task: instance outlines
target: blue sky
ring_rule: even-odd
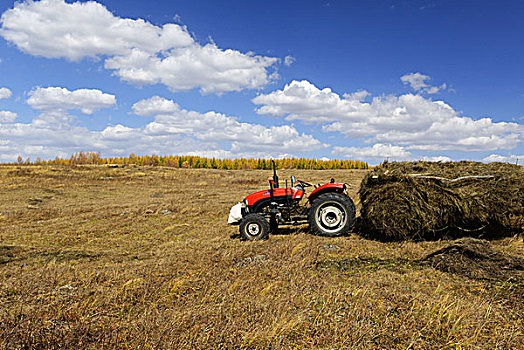
[[[272,157],[295,156],[362,159],[374,164],[387,158],[391,160],[441,160],[524,161],[524,3],[517,1],[494,2],[490,1],[240,1],[77,1],[49,0],[16,2],[0,1],[0,161],[11,161],[19,157],[52,158],[80,151],[101,151],[104,156],[139,154],[191,154],[222,157]]]

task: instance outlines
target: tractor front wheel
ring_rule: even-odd
[[[253,241],[266,239],[268,237],[270,229],[270,225],[263,215],[255,214],[250,214],[245,217],[241,220],[239,229],[241,237],[246,240],[250,240]]]
[[[317,197],[311,204],[308,217],[309,224],[312,232],[316,234],[327,236],[338,236],[349,232],[354,224],[356,215],[355,205],[349,196],[337,193],[326,193]]]

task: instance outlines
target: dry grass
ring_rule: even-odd
[[[85,167],[0,167],[0,346],[7,349],[28,348],[146,349],[153,348],[348,349],[523,349],[523,309],[519,283],[476,280],[439,271],[416,261],[431,251],[445,246],[448,242],[386,243],[365,240],[354,234],[347,237],[331,238],[312,236],[302,227],[286,229],[264,242],[241,242],[236,236],[237,228],[225,225],[229,208],[248,193],[266,186],[267,171],[227,171],[129,167],[116,169]],[[313,183],[329,181],[330,177],[350,183],[353,198],[366,171],[281,171],[281,180],[293,173],[299,178]],[[524,257],[524,244],[519,237],[491,242],[496,250]]]

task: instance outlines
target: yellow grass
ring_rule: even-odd
[[[237,228],[225,225],[229,208],[250,192],[265,188],[269,171],[238,171],[149,167],[108,168],[101,166],[60,167],[0,166],[0,346],[7,349],[27,348],[210,349],[349,349],[522,349],[524,344],[522,291],[512,283],[496,283],[472,280],[438,271],[414,261],[447,242],[424,242],[382,243],[363,239],[354,233],[347,237],[331,238],[309,235],[305,227],[286,228],[262,242],[243,242],[238,239]],[[350,191],[354,199],[365,170],[285,171],[279,173],[282,182],[291,175],[312,183],[327,182],[331,177],[351,184]],[[520,237],[492,242],[495,248],[516,255],[524,256],[524,244]]]

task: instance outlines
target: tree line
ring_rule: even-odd
[[[272,169],[272,160],[261,158],[242,158],[230,159],[210,158],[197,156],[159,155],[147,155],[139,156],[132,154],[126,157],[102,157],[99,152],[81,152],[72,154],[69,158],[62,158],[58,157],[50,160],[43,160],[39,158],[33,161],[19,157],[16,163],[9,164],[28,165],[108,165],[112,164],[119,165],[160,166],[179,168],[201,168],[231,170],[258,169],[265,170]],[[283,158],[274,160],[278,169],[306,169],[315,170],[338,169],[368,169],[368,163],[357,160],[322,160],[306,158]]]

